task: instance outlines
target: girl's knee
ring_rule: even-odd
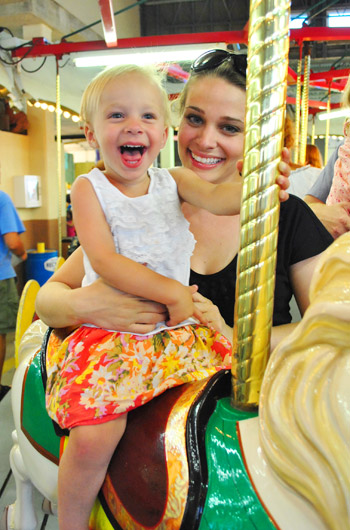
[[[68,446],[73,457],[80,461],[80,462],[89,461],[94,458],[96,454],[100,452],[102,449],[103,444],[97,433],[95,433],[93,429],[89,430],[90,431],[82,430],[78,426],[71,431],[68,443]]]
[[[112,421],[97,425],[81,426],[73,428],[70,434],[68,445],[71,444],[70,448],[75,457],[82,463],[94,460],[98,460],[111,457],[121,438],[124,432],[126,423],[126,415]]]

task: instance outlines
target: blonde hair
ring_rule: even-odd
[[[170,122],[170,114],[168,98],[166,91],[163,86],[163,77],[161,73],[154,68],[150,66],[143,67],[135,65],[129,64],[130,65],[116,66],[107,69],[95,76],[85,89],[81,101],[81,105],[80,114],[81,118],[84,123],[90,123],[97,109],[103,92],[110,81],[117,79],[130,74],[136,74],[144,76],[149,82],[154,84],[159,90],[161,99],[163,100],[164,120],[166,127]]]
[[[306,149],[306,154],[305,165],[309,164],[314,167],[318,168],[322,168],[323,166],[323,162],[321,153],[316,145],[311,144],[307,144]]]

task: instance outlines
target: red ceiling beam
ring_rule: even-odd
[[[345,41],[350,40],[350,28],[340,28],[318,27],[309,27],[305,26],[298,29],[292,29],[290,32],[290,41],[300,44],[305,41]]]
[[[67,42],[63,42],[56,44],[45,44],[44,39],[33,39],[33,44],[28,46],[24,46],[12,52],[12,57],[24,57],[29,58],[52,55],[60,57],[66,54],[86,52],[114,50],[129,48],[164,46],[187,44],[197,44],[223,42],[226,43],[242,43],[246,42],[246,35],[245,31],[224,31],[217,32],[186,34],[177,34],[158,36],[151,36],[131,38],[119,39],[117,47],[107,48],[105,41]]]
[[[327,102],[323,101],[311,100],[308,101],[309,108],[311,108],[315,109],[319,111],[327,110]],[[290,104],[295,105],[296,103],[296,98],[294,97],[287,96],[287,101],[286,99],[287,104]],[[331,103],[331,109],[335,109],[340,107],[340,103]]]
[[[248,39],[247,26],[241,31],[233,31],[211,32],[187,34],[177,34],[158,36],[151,36],[131,38],[119,39],[117,49],[188,44],[197,44],[221,42],[229,44],[237,43],[246,44]],[[106,46],[105,41],[67,42],[63,42],[56,44],[45,44],[44,39],[33,39],[34,44],[17,49],[12,52],[12,56],[19,58],[25,56],[29,58],[52,55],[59,57],[66,54],[84,52],[101,51],[111,49]],[[300,43],[304,41],[345,41],[350,40],[350,28],[303,27],[299,29],[292,29],[290,32],[290,41]]]
[[[31,45],[21,47],[12,52],[12,57],[24,57],[28,58],[41,57],[52,55],[58,58],[71,53],[91,52],[123,49],[128,48],[140,48],[156,46],[172,46],[184,44],[197,44],[223,42],[227,44],[247,44],[248,36],[247,24],[242,31],[221,31],[202,33],[187,33],[168,35],[159,35],[144,37],[138,37],[118,40],[118,46],[108,47],[103,40],[97,41],[75,42],[61,42],[57,44],[46,44],[43,38],[33,39]],[[300,45],[304,41],[350,41],[350,28],[328,28],[324,27],[316,28],[304,27],[299,29],[292,29],[290,32],[290,38],[291,42],[296,42]],[[295,74],[290,70],[291,83],[295,78]],[[339,71],[333,70],[338,77]]]
[[[350,68],[338,70],[332,68],[328,71],[318,72],[314,72],[310,73],[310,81],[325,80],[331,81],[335,79],[348,79],[350,72]]]

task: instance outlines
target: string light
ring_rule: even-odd
[[[27,104],[30,106],[33,106],[37,108],[41,108],[42,110],[46,110],[50,112],[54,112],[56,108],[54,104],[51,102],[42,101],[31,99],[33,100],[27,100]],[[70,109],[64,107],[59,109],[59,113],[62,114],[65,119],[72,119],[72,121],[76,123],[80,121],[80,116]]]
[[[329,135],[329,139],[337,140],[341,140],[345,137],[342,135]],[[317,135],[316,134],[315,139],[319,139],[321,140],[325,139],[325,135]]]

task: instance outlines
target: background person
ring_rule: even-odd
[[[305,165],[298,167],[291,171],[289,193],[297,196],[303,199],[320,174],[322,166],[322,156],[317,146],[311,144],[307,144],[306,149],[306,154]]]
[[[332,205],[346,202],[350,203],[350,119],[346,119],[344,126],[344,143],[339,148],[338,158],[335,163],[334,168],[334,175],[331,188],[328,196],[326,202],[327,205]],[[342,106],[346,108],[350,108],[350,75],[342,95]],[[350,214],[350,204],[347,212]]]
[[[338,237],[344,233],[350,230],[350,218],[349,211],[350,203],[347,201],[331,205],[326,205],[326,201],[331,188],[334,174],[334,167],[335,163],[338,158],[338,148],[331,156],[312,187],[304,197],[304,200],[334,238]]]
[[[16,274],[11,262],[12,254],[23,260],[27,259],[27,254],[19,235],[25,231],[24,225],[20,219],[11,199],[5,192],[0,191],[0,401],[6,394],[11,387],[1,384],[1,378],[6,355],[6,333],[15,330],[19,299],[15,281]]]
[[[333,184],[335,166],[337,166],[337,178],[338,183],[334,184],[338,187],[338,192],[345,184],[340,175],[341,157],[347,157],[346,153],[349,149],[345,144],[349,134],[344,130],[345,140],[330,157],[327,164],[314,184],[307,194],[304,199],[324,225],[335,238],[350,230],[350,196],[337,193],[336,201],[331,199],[327,200]],[[342,106],[350,107],[350,78],[349,78],[342,95]]]
[[[313,144],[307,144],[306,148],[306,152],[305,165],[309,165],[315,168],[321,169],[323,166],[322,154],[321,153],[317,146]]]

